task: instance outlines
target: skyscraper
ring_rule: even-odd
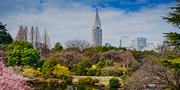
[[[101,24],[98,12],[98,8],[96,6],[96,12],[94,25],[92,31],[92,45],[95,46],[99,45],[102,46],[102,33]]]
[[[138,51],[142,51],[143,48],[146,47],[147,39],[142,37],[138,37],[134,39],[134,49],[136,49]]]

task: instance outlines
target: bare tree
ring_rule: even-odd
[[[50,49],[51,45],[50,43],[50,39],[48,35],[47,30],[45,28],[42,38],[42,53],[45,54],[46,57],[47,50]]]
[[[39,32],[38,27],[36,27],[35,32],[35,46],[34,44],[35,49],[37,49],[38,50],[40,46],[41,40],[41,36]]]
[[[67,49],[68,48],[72,48],[70,47],[79,48],[82,52],[83,49],[88,48],[92,45],[87,41],[83,40],[79,40],[77,39],[75,40],[70,40],[65,43]]]
[[[62,65],[68,66],[70,70],[73,70],[73,66],[74,68],[76,64],[78,64],[84,60],[85,58],[82,53],[80,53],[73,51],[66,51],[62,52],[60,56],[64,58],[63,60],[65,59],[65,61],[64,61],[60,60],[63,58],[59,58],[57,59],[61,61],[57,61]]]
[[[23,30],[23,26],[21,25],[20,24],[18,34],[17,35],[15,39],[15,40],[19,41],[23,41],[24,39],[24,37],[23,33],[24,35]]]
[[[143,63],[142,61],[142,66],[131,76],[130,83],[126,85],[126,89],[139,90],[145,89],[154,90],[161,90],[169,88],[175,90],[177,89],[173,89],[173,86],[176,86],[176,81],[179,80],[178,73],[165,67],[158,63],[154,60],[152,59],[155,58],[151,56],[149,57],[144,58]]]
[[[32,25],[30,32],[30,38],[29,38],[32,45],[34,45],[34,41],[35,35],[34,27]]]
[[[101,56],[101,54],[100,53],[97,53],[93,54],[94,55],[90,58],[90,62],[95,63],[97,63],[99,60]]]
[[[139,67],[140,64],[138,64],[140,63],[135,60],[133,55],[131,51],[129,49],[124,53],[120,54],[119,57],[123,59],[121,59],[122,61],[124,69],[126,67],[124,66],[129,67],[129,65],[136,67]]]
[[[28,41],[28,37],[27,39],[28,35],[28,30],[26,25],[25,28],[23,31],[23,33],[24,41]]]
[[[115,61],[115,62],[120,60],[119,57],[119,55],[123,53],[123,51],[121,50],[118,51],[112,50],[105,52],[102,54],[101,61],[107,60],[111,60]]]

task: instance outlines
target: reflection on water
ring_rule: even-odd
[[[109,89],[104,87],[100,87],[92,85],[78,85],[70,84],[66,84],[60,83],[62,84],[54,83],[30,83],[32,84],[32,88],[34,88],[34,90],[120,90],[117,88],[111,88]]]

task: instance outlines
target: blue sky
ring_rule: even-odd
[[[175,6],[177,3],[173,0],[0,0],[0,20],[3,24],[7,24],[7,28],[12,36],[14,38],[15,38],[19,28],[19,25],[28,26],[28,30],[30,30],[31,26],[38,27],[42,36],[44,29],[47,29],[50,39],[52,46],[57,42],[64,44],[67,40],[72,40],[76,39],[85,40],[92,42],[92,29],[94,21],[95,15],[95,8],[97,3],[98,5],[99,13],[101,21],[103,34],[103,45],[107,42],[112,44],[114,46],[119,46],[119,41],[122,36],[129,36],[132,40],[136,37],[146,37],[149,42],[157,42],[161,44],[164,39],[162,33],[166,32],[175,31],[180,31],[176,28],[169,24],[159,16],[165,16],[170,11],[168,7]]]

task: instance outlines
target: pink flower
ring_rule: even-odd
[[[1,59],[0,64],[0,90],[32,90],[32,89],[31,87],[27,85],[26,81],[31,80],[27,78],[25,78],[19,74],[15,74],[13,71],[12,67],[5,67],[4,62],[3,64],[2,56],[0,59]]]

